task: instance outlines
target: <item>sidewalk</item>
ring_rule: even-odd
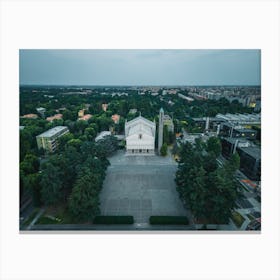
[[[40,217],[45,211],[45,210],[43,207],[37,214],[29,225],[27,226],[26,230],[31,230],[32,228]]]

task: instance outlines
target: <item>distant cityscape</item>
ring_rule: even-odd
[[[178,86],[131,86],[63,86],[55,85],[51,86],[43,85],[22,85],[21,88],[34,88],[32,92],[37,92],[36,87],[40,88],[40,92],[48,92],[52,89],[59,89],[61,94],[99,94],[103,95],[120,96],[124,95],[126,96],[130,93],[137,93],[141,95],[163,96],[168,95],[177,95],[181,98],[191,101],[194,99],[203,100],[203,99],[218,100],[222,98],[225,98],[230,101],[236,100],[245,106],[255,106],[256,101],[260,101],[261,97],[261,86]],[[191,98],[192,99],[186,99],[186,97]]]

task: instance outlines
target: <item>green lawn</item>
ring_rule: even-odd
[[[61,224],[72,224],[74,223],[73,219],[67,210],[67,209],[66,205],[59,205],[61,206],[52,207],[48,207],[43,217],[46,217],[50,219],[45,219],[44,218],[43,223],[48,224],[58,223]]]
[[[37,220],[36,224],[60,224],[61,222],[62,221],[58,219],[53,217],[47,216],[42,216]]]

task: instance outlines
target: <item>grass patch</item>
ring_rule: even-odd
[[[27,220],[24,221],[23,226],[28,226],[33,220],[39,211],[39,209],[34,209],[30,216],[29,216]]]
[[[150,224],[159,225],[188,225],[189,223],[187,217],[183,216],[150,216],[149,220]]]
[[[61,220],[57,218],[49,216],[42,216],[37,220],[36,225],[39,224],[60,224],[61,222]]]
[[[48,217],[50,216],[59,220],[60,220],[59,224],[71,224],[75,223],[75,222],[69,212],[66,204],[62,204],[58,206],[50,206],[47,208],[44,216]]]
[[[231,217],[235,225],[239,228],[240,228],[245,220],[245,218],[239,213],[235,211],[233,212],[232,213],[232,217]]]
[[[134,219],[133,216],[96,216],[93,221],[94,224],[132,224],[134,223]]]

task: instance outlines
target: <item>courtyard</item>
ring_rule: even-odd
[[[164,157],[156,156],[126,156],[124,151],[119,151],[109,159],[111,164],[107,169],[107,173],[100,196],[100,203],[101,215],[133,215],[135,223],[149,223],[149,216],[156,215],[187,216],[187,211],[185,210],[176,190],[175,175],[177,168],[177,164],[171,156]]]

